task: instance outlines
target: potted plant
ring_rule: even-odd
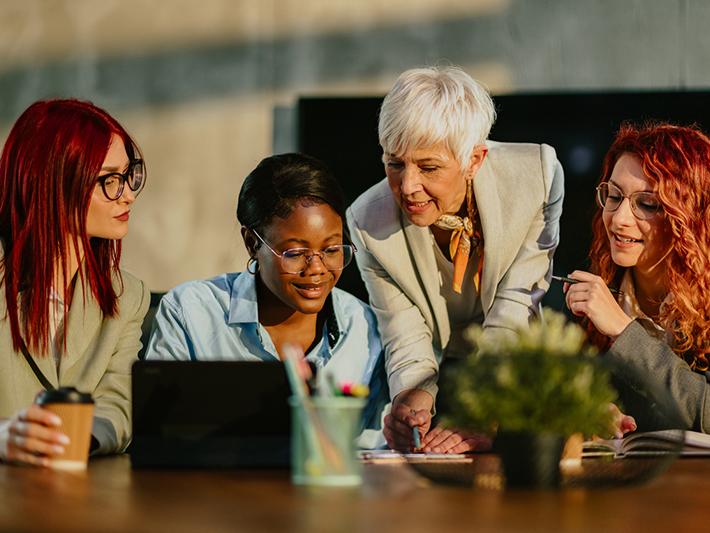
[[[554,486],[559,484],[559,462],[565,440],[574,433],[589,435],[609,433],[613,416],[608,405],[615,400],[615,393],[609,383],[609,374],[594,362],[595,349],[585,345],[585,333],[578,325],[567,322],[563,314],[546,309],[542,319],[533,323],[513,338],[490,340],[479,326],[468,331],[469,340],[477,347],[476,353],[461,363],[453,374],[442,376],[450,382],[452,412],[446,417],[449,424],[495,434],[494,448],[501,456],[508,486]]]

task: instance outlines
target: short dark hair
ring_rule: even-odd
[[[253,171],[245,178],[239,194],[236,215],[240,224],[246,228],[264,231],[274,217],[287,218],[298,204],[309,203],[323,203],[328,205],[345,221],[345,201],[341,187],[325,163],[313,157],[299,153],[285,153],[264,158]]]

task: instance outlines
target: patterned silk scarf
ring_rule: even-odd
[[[452,231],[449,247],[449,252],[454,266],[453,283],[453,290],[460,294],[465,273],[472,248],[479,250],[478,266],[474,279],[475,290],[480,294],[480,284],[483,262],[483,239],[477,215],[477,211],[473,194],[473,179],[466,179],[466,188],[467,216],[461,217],[456,215],[444,214],[433,224],[437,227],[446,230]]]

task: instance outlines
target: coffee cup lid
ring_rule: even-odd
[[[39,405],[61,403],[79,403],[81,404],[94,403],[91,394],[79,392],[75,387],[63,387],[53,390],[45,390],[39,393],[34,402]]]

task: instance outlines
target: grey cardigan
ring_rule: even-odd
[[[668,429],[685,429],[710,433],[710,386],[707,373],[699,373],[692,370],[687,363],[676,355],[667,343],[650,329],[645,328],[641,318],[630,323],[602,358],[609,365],[617,380],[623,409],[637,419],[639,430]]]
[[[83,392],[91,392],[95,401],[95,413],[92,433],[99,445],[95,453],[112,453],[124,451],[130,441],[131,431],[131,409],[130,400],[131,366],[140,348],[141,324],[150,303],[149,291],[141,281],[122,271],[124,287],[118,302],[118,315],[113,318],[105,318],[92,294],[77,280],[66,322],[66,352],[61,359],[59,375],[52,354],[33,355],[38,367],[53,386],[73,386]],[[42,387],[21,352],[16,352],[12,345],[4,288],[0,286],[0,418],[9,418],[19,410],[29,406]],[[114,286],[119,290],[118,280],[114,280]]]

